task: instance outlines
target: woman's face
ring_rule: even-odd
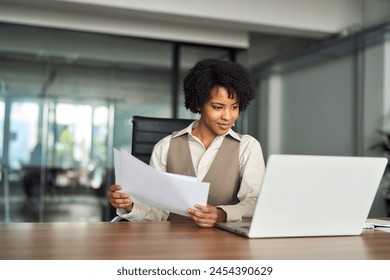
[[[233,125],[237,119],[239,115],[239,103],[235,94],[233,99],[228,98],[228,94],[227,90],[223,87],[217,86],[212,89],[210,94],[210,98],[200,109],[201,116],[200,121],[208,129],[216,136],[226,134]]]

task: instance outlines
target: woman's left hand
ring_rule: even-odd
[[[200,205],[195,205],[195,209],[189,209],[188,212],[192,220],[201,227],[213,227],[217,222],[221,222],[226,221],[226,213],[221,209],[211,205],[204,206]]]

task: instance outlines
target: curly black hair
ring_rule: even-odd
[[[241,65],[235,62],[223,60],[209,59],[205,59],[198,62],[189,72],[185,78],[183,87],[185,98],[185,107],[193,113],[199,113],[199,109],[209,100],[211,91],[216,86],[223,86],[227,91],[230,99],[236,96],[239,103],[239,110],[244,111],[255,96],[255,91],[253,87],[249,72]]]

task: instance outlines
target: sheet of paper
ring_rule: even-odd
[[[376,227],[389,227],[390,229],[390,220],[374,219],[368,219],[367,218],[366,223],[368,223],[372,224]]]
[[[114,148],[114,168],[115,180],[115,184],[120,185],[121,185],[120,178],[121,163],[120,158],[120,151]]]
[[[376,229],[387,232],[390,232],[390,220],[372,219],[367,219],[363,227],[365,229]]]
[[[124,188],[120,191],[128,193],[135,202],[140,202],[151,206],[182,215],[187,216],[188,208],[193,208],[195,204],[206,205],[209,191],[209,183],[200,182],[194,177],[164,173],[157,170],[139,160],[125,151],[119,151],[114,148],[114,163],[116,180],[116,184],[120,184]]]

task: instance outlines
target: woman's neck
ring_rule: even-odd
[[[205,148],[207,150],[210,145],[217,136],[216,134],[212,133],[212,131],[208,129],[199,122],[197,126],[192,130],[192,134],[198,138],[201,141]]]

